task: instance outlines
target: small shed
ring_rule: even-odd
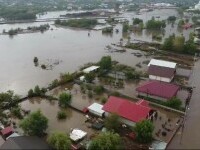
[[[4,138],[7,138],[9,136],[13,133],[14,133],[13,128],[9,126],[1,130],[1,133]]]
[[[102,111],[103,105],[96,103],[94,103],[88,107],[89,112],[93,114],[98,116],[103,117],[103,116],[105,112],[103,109]]]
[[[84,73],[89,73],[95,71],[100,67],[98,66],[91,66],[83,70]]]
[[[79,129],[73,129],[71,133],[70,134],[70,139],[76,142],[77,141],[78,141],[84,138],[87,134],[88,133]]]

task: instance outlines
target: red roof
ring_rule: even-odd
[[[126,99],[121,98],[112,96],[110,96],[108,100],[104,105],[102,109],[107,112],[114,113],[115,113],[124,118],[125,118],[134,122],[138,122],[147,118],[148,114],[151,109],[150,107],[144,105],[147,105],[144,100],[137,102],[139,103],[134,103]]]
[[[136,87],[136,91],[147,94],[160,97],[163,98],[169,99],[175,96],[176,96],[177,93],[180,88],[180,87],[174,84],[167,83],[158,81],[152,81],[148,82],[141,86],[137,88]]]
[[[12,134],[13,132],[13,131],[12,127],[8,126],[10,127],[7,127],[1,130],[1,134],[4,135]]]

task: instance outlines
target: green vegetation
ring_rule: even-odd
[[[119,116],[116,114],[112,114],[106,118],[105,122],[105,126],[108,130],[116,132],[119,131],[120,127],[120,125]]]
[[[12,108],[11,109],[11,113],[13,116],[19,118],[17,119],[22,119],[24,117],[22,115],[20,106],[16,105],[18,106],[16,106]]]
[[[56,133],[52,133],[48,138],[47,141],[50,146],[54,149],[59,150],[70,150],[71,148],[71,142],[69,136],[67,136],[67,135],[63,133],[55,132]]]
[[[55,23],[57,25],[72,27],[79,28],[90,29],[94,27],[98,23],[96,19],[72,19],[70,20],[66,20],[68,21],[64,20],[66,21],[56,20]]]
[[[44,88],[40,88],[37,84],[34,89],[35,90],[31,89],[29,90],[28,93],[28,97],[40,96],[44,96],[47,90]]]
[[[88,97],[91,99],[93,96],[92,90],[91,92],[89,89],[88,93]]]
[[[123,28],[122,29],[123,33],[124,33],[128,32],[129,28],[129,24],[127,23],[123,23]]]
[[[166,106],[176,109],[180,109],[182,104],[182,101],[179,99],[175,97],[172,98],[166,102]]]
[[[113,27],[107,27],[102,29],[102,33],[113,33]]]
[[[100,69],[105,70],[110,70],[112,67],[112,61],[110,56],[103,56],[100,61],[99,63],[100,65]]]
[[[71,102],[72,98],[72,95],[64,92],[65,93],[61,93],[59,97],[59,106],[64,108],[68,107]]]
[[[89,150],[117,150],[122,149],[122,144],[120,136],[118,134],[109,132],[104,132],[106,133],[101,133],[96,137],[93,139],[89,147]]]
[[[155,19],[153,16],[152,19],[148,21],[147,20],[146,27],[148,29],[161,29],[166,27],[166,24],[164,20],[160,21],[159,20],[155,20]]]
[[[172,35],[165,39],[165,40],[162,46],[162,49],[168,51],[176,52],[177,53],[190,54],[192,55],[196,53],[197,51],[197,47],[194,42],[192,35],[189,40],[185,42],[185,38],[182,36],[178,36]]]
[[[9,106],[15,105],[20,100],[18,95],[15,95],[13,91],[6,91],[8,92],[4,92],[0,93],[0,107],[3,108],[9,108]]]
[[[107,98],[103,97],[101,99],[101,103],[104,104],[107,102]]]
[[[67,115],[65,111],[60,111],[57,113],[57,117],[59,120],[66,119]]]
[[[134,18],[133,21],[133,25],[137,25],[144,22],[143,21],[143,20],[138,18]]]
[[[99,95],[103,93],[105,89],[104,88],[102,85],[98,85],[100,86],[95,86],[94,88],[94,92]]]
[[[152,140],[152,135],[154,128],[153,124],[148,120],[144,120],[142,121],[138,123],[137,122],[135,128],[134,126],[134,130],[136,133],[136,139],[139,141],[137,142],[144,143],[150,143]]]
[[[41,31],[42,32],[49,29],[50,27],[50,25],[48,24],[43,24],[45,25],[41,25],[37,27],[38,26],[28,27],[27,26],[27,30],[36,31]]]
[[[46,130],[48,126],[48,119],[41,113],[42,112],[38,110],[38,111],[32,113],[26,118],[21,121],[20,126],[23,130],[25,133],[26,134],[32,136],[40,136],[44,135],[44,133]]]
[[[91,72],[89,73],[88,73],[84,75],[85,77],[86,82],[91,83],[92,83],[92,82],[95,78],[95,74]]]
[[[182,27],[185,23],[186,22],[182,19],[180,19],[178,23],[178,27]]]
[[[167,18],[168,22],[173,22],[173,24],[176,20],[177,19],[176,16],[170,16]]]

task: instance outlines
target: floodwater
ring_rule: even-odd
[[[107,55],[112,56],[112,59],[133,67],[137,64],[149,59],[151,58],[142,57],[138,58],[132,54],[133,50],[128,50],[124,53],[109,52],[104,48],[112,43],[119,43],[121,38],[128,38],[121,33],[122,28],[120,24],[116,26],[120,31],[118,34],[114,32],[112,35],[106,35],[99,31],[92,31],[77,29],[67,28],[63,28],[55,27],[52,22],[45,22],[50,24],[53,30],[49,30],[43,33],[39,33],[21,34],[11,37],[7,35],[1,35],[0,38],[0,64],[2,64],[0,78],[0,91],[14,90],[18,94],[25,95],[29,89],[34,87],[36,85],[43,86],[47,86],[50,82],[56,78],[58,78],[60,73],[69,72],[73,72],[79,69],[79,67],[86,63],[91,62],[97,62],[102,56]],[[4,29],[8,30],[12,28],[26,28],[29,26],[37,26],[46,23],[23,23],[21,24],[8,24],[0,25],[0,33]],[[38,56],[40,65],[50,62],[50,63],[59,62],[59,64],[54,66],[52,70],[42,70],[41,67],[35,67],[33,63],[33,58]],[[165,14],[164,16],[172,15],[177,12],[174,10],[155,10],[155,11],[144,14],[136,17],[144,17],[157,14]],[[144,30],[142,35],[131,33],[131,40],[137,39],[141,40],[150,41],[152,40],[151,35]],[[51,12],[46,15],[46,18],[51,17],[59,17],[59,15],[66,12]],[[131,12],[122,14],[123,15],[130,19],[134,17],[136,13],[129,13]],[[88,32],[92,33],[88,38]],[[168,30],[169,27],[165,28]],[[186,32],[191,32],[187,30]]]
[[[193,93],[192,97],[190,102],[189,109],[187,112],[186,118],[185,127],[182,134],[181,130],[178,132],[177,133],[175,137],[170,144],[168,148],[171,149],[200,149],[200,141],[199,143],[200,135],[199,133],[200,129],[200,104],[199,100],[200,82],[200,78],[199,80],[200,74],[200,61],[196,62],[192,75],[189,81],[189,85],[195,87]]]
[[[70,133],[70,130],[74,128],[78,128],[82,130],[87,132],[89,136],[96,132],[96,131],[92,129],[87,127],[88,124],[85,123],[86,117],[81,113],[71,109],[72,108],[63,109],[66,113],[67,114],[67,118],[63,120],[58,120],[57,117],[57,112],[61,110],[60,109],[58,105],[58,101],[51,101],[51,102],[45,99],[35,98],[34,98],[21,103],[21,105],[22,109],[29,110],[32,112],[39,110],[41,110],[41,111],[48,119],[49,120],[48,125],[47,133],[52,133],[56,131],[62,132],[65,133]],[[19,131],[21,130],[19,129],[18,129]]]

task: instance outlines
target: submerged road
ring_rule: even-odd
[[[181,130],[177,132],[177,133],[171,143],[169,144],[168,149],[200,149],[200,60],[196,62],[191,76],[189,81],[189,85],[195,87],[193,91],[193,94],[189,105],[189,109],[187,112],[186,118],[185,127],[182,134]]]

